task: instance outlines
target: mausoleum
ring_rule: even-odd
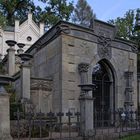
[[[6,41],[9,47],[7,56],[1,61],[5,69],[5,73],[13,77],[13,86],[17,96],[17,100],[22,99],[20,100],[29,99],[34,104],[36,113],[40,111],[46,113],[50,111],[57,112],[61,111],[66,113],[69,109],[72,112],[80,111],[82,115],[82,119],[86,120],[84,126],[82,126],[83,130],[89,130],[93,128],[94,111],[104,112],[110,110],[114,111],[118,109],[129,110],[137,110],[139,102],[139,83],[137,83],[137,46],[132,42],[116,37],[116,30],[115,26],[109,24],[98,20],[94,20],[93,27],[89,28],[62,21],[59,22],[49,30],[42,36],[29,48],[25,52],[21,51],[18,55],[15,56],[16,43],[24,43],[22,42],[18,42]],[[113,116],[105,116],[102,118],[108,118]],[[21,44],[17,46],[23,45]]]

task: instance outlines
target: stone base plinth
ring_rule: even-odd
[[[12,137],[10,135],[10,123],[9,108],[9,95],[7,94],[1,94],[0,97],[0,140],[12,140]]]
[[[93,127],[94,122],[93,109],[93,105],[94,99],[92,97],[88,96],[89,97],[85,96],[83,96],[79,98],[80,102],[80,106],[81,118],[81,123],[82,121],[80,128],[80,132],[81,130],[80,135],[81,135],[85,137],[92,137],[94,134],[94,125]]]

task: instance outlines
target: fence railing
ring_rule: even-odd
[[[19,139],[23,137],[29,138],[30,139],[33,137],[42,138],[44,137],[50,139],[57,139],[68,138],[77,137],[79,136],[80,124],[80,113],[78,112],[73,113],[69,111],[65,113],[61,112],[55,113],[51,112],[47,113],[46,114],[41,112],[37,113],[29,112],[27,113],[19,112],[19,109],[18,111],[14,113],[15,115],[15,119],[17,120],[12,120],[11,123],[11,134],[14,138],[18,138]]]
[[[112,139],[116,139],[117,136],[119,138],[117,139],[126,135],[138,133],[140,132],[140,118],[138,116],[138,112],[136,111],[130,111],[120,110],[114,111],[108,110],[110,111],[94,111],[94,121],[95,137],[103,137],[107,139],[109,138]]]
[[[32,111],[26,113],[20,112],[18,111],[14,113],[15,117],[16,120],[12,120],[11,123],[11,134],[13,137],[18,139],[27,137],[29,140],[36,137],[41,139],[42,138],[51,139],[49,140],[56,139],[71,139],[75,138],[76,140],[82,138],[81,132],[80,131],[80,127],[83,122],[80,121],[80,112],[77,112],[73,113],[69,111],[65,113],[61,112],[53,113],[55,112],[43,113],[41,112],[35,113]],[[138,116],[138,112],[136,111],[128,111],[118,110],[116,111],[94,111],[94,136],[92,136],[95,140],[100,138],[109,139],[109,138],[114,139],[121,137],[125,135],[140,132],[140,119]]]

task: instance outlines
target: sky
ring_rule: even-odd
[[[130,9],[135,9],[140,8],[140,0],[87,0],[88,4],[92,7],[93,10],[96,14],[97,18],[104,21],[108,21],[110,19],[116,19],[118,17],[123,17],[127,10],[128,11]]]
[[[93,11],[96,15],[96,16],[99,20],[108,21],[110,19],[116,19],[118,17],[123,17],[127,10],[128,11],[130,9],[135,9],[140,8],[140,0],[87,0],[88,4],[92,7]],[[36,2],[39,0],[34,0],[34,2],[38,5],[43,4]],[[77,4],[77,0],[73,0],[75,4],[76,2]]]

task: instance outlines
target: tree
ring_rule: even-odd
[[[81,25],[89,27],[90,26],[90,22],[94,17],[95,19],[95,14],[93,14],[93,12],[92,8],[88,4],[86,0],[78,0],[78,1],[75,8],[74,9],[74,13],[72,19],[73,22]]]
[[[6,18],[1,14],[3,13],[0,13],[0,28],[3,28],[6,24],[7,22]]]
[[[112,24],[117,26],[117,36],[128,40],[133,40],[134,32],[133,33],[134,29],[134,23],[135,17],[134,10],[130,10],[126,12],[124,16],[124,17],[121,18],[121,17],[116,18],[118,19],[112,20],[107,21]]]
[[[134,27],[136,14],[135,14],[134,10],[130,10],[128,11],[127,11],[125,15],[123,16],[125,17],[120,18],[119,16],[117,19],[108,21],[110,23],[116,25],[118,30],[117,32],[117,36],[122,38],[125,39],[133,41],[138,45],[138,49],[140,50],[140,31],[135,31],[135,28]],[[138,53],[138,59],[137,64],[138,72],[140,72],[140,53]]]
[[[14,23],[15,18],[17,18],[21,20],[24,20],[26,16],[24,15],[27,15],[28,7],[29,6],[30,6],[34,7],[34,3],[30,0],[1,0],[0,3],[0,11],[4,17],[6,17],[7,20],[9,25],[15,24]]]
[[[16,18],[20,20],[21,21],[25,20],[25,19],[27,16],[28,11],[29,11],[28,7],[30,6],[32,10],[33,14],[33,19],[37,22],[44,22],[48,28],[55,24],[61,19],[62,20],[66,20],[67,22],[70,18],[71,14],[73,10],[73,3],[71,2],[66,2],[69,0],[38,0],[44,3],[46,5],[45,8],[41,8],[40,6],[36,6],[35,3],[34,4],[32,0],[1,0],[0,3],[0,11],[4,17],[6,17],[7,20],[9,25],[15,24],[14,23],[14,21]]]
[[[68,21],[70,18],[71,14],[73,10],[73,2],[68,2],[68,0],[40,0],[45,3],[46,3],[46,6],[44,11],[43,11],[40,9],[39,9],[41,14],[39,16],[37,12],[37,17],[39,17],[42,22],[44,20],[47,25],[47,27],[50,27],[55,24],[60,20]]]

